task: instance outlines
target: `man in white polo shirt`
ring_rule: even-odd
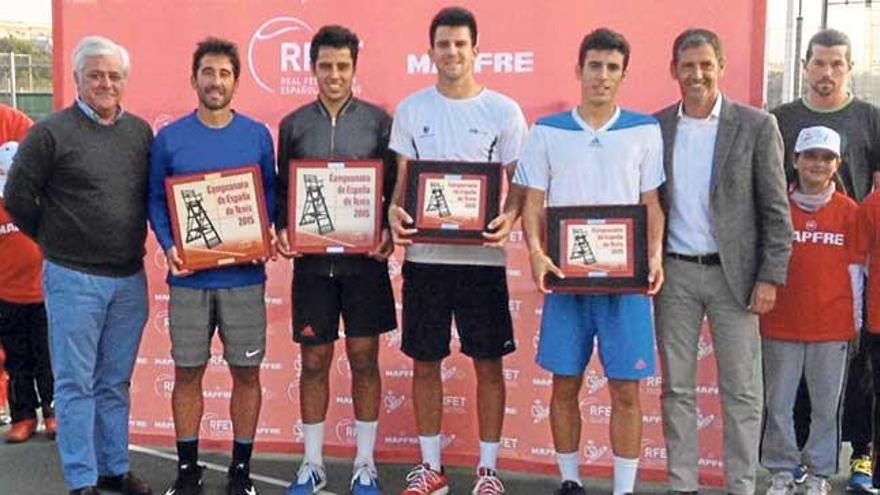
[[[442,414],[441,362],[449,353],[451,319],[454,315],[463,353],[473,359],[477,378],[477,396],[480,440],[480,459],[473,493],[483,495],[501,494],[505,490],[495,471],[505,407],[505,388],[501,358],[515,350],[506,279],[505,252],[500,248],[512,222],[506,215],[498,216],[488,227],[496,233],[486,235],[488,246],[412,245],[407,237],[416,231],[403,228],[402,222],[411,222],[411,216],[400,207],[408,159],[502,163],[510,169],[515,165],[527,128],[524,116],[516,102],[479,84],[474,77],[473,65],[477,52],[477,29],[473,15],[465,9],[454,7],[441,10],[433,19],[429,32],[432,58],[437,67],[437,84],[416,92],[405,99],[397,106],[389,147],[398,153],[399,178],[388,217],[395,243],[407,245],[406,258],[403,268],[403,350],[414,362],[413,396],[422,460],[409,474],[404,495],[445,494],[450,489],[440,461],[440,437]]]
[[[553,374],[551,425],[562,481],[558,495],[585,495],[578,473],[581,418],[578,399],[584,372],[592,354],[594,337],[598,337],[599,353],[608,381],[612,404],[610,430],[614,461],[614,495],[633,492],[638,465],[641,435],[641,414],[639,402],[639,380],[654,373],[654,341],[650,298],[645,295],[580,295],[547,293],[543,277],[549,272],[563,276],[542,248],[542,214],[545,202],[551,206],[576,206],[645,203],[648,213],[649,295],[657,292],[663,281],[661,250],[664,218],[656,191],[664,180],[662,141],[659,125],[655,118],[619,108],[614,99],[626,73],[631,48],[623,36],[607,29],[596,29],[582,40],[576,74],[581,83],[581,102],[576,108],[539,119],[527,138],[514,179],[515,186],[526,187],[522,218],[535,283],[545,296],[537,360],[539,365]]]

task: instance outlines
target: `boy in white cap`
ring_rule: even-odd
[[[767,495],[795,494],[794,471],[802,462],[809,471],[804,494],[813,495],[831,493],[827,478],[837,471],[840,442],[840,415],[849,341],[855,337],[861,322],[861,289],[863,256],[857,248],[856,237],[857,204],[836,188],[835,179],[840,163],[840,136],[830,128],[818,126],[801,130],[795,146],[794,163],[798,176],[790,189],[790,208],[794,233],[793,246],[786,285],[779,290],[775,307],[761,318],[766,413],[761,442],[761,464],[773,473]],[[803,450],[798,450],[793,420],[795,399],[802,374],[806,379],[810,397],[822,398],[813,402],[810,433]]]

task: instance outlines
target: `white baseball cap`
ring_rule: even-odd
[[[5,186],[10,167],[11,167],[13,159],[18,149],[18,142],[10,141],[0,145],[0,198],[3,198],[3,190]]]
[[[794,149],[795,153],[801,153],[808,150],[815,149],[824,149],[830,151],[839,157],[841,156],[840,149],[841,140],[839,134],[834,130],[824,126],[813,126],[801,130],[798,136]]]

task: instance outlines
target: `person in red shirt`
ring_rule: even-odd
[[[880,412],[877,408],[876,404],[880,403],[880,389],[876,386],[880,381],[880,190],[876,190],[867,196],[861,204],[858,211],[857,232],[858,249],[867,256],[867,266],[868,270],[866,295],[866,322],[865,327],[867,331],[862,337],[866,342],[875,384],[873,399],[875,413],[873,417],[874,444],[875,450],[880,442]],[[873,473],[873,487],[880,487],[880,464],[875,461]],[[875,176],[875,183],[878,172],[874,172]]]
[[[0,105],[0,341],[6,352],[6,366],[9,376],[9,404],[13,423],[5,438],[8,443],[24,442],[32,436],[37,426],[36,408],[41,407],[47,435],[53,438],[56,430],[53,407],[53,380],[48,347],[47,322],[41,286],[43,260],[39,247],[14,225],[3,204],[2,193],[8,171],[18,146],[32,123],[26,115],[10,107]]]
[[[836,190],[835,175],[840,165],[840,135],[830,128],[818,126],[801,130],[795,146],[794,165],[798,177],[790,192],[790,208],[794,232],[792,255],[786,284],[778,293],[775,307],[761,318],[766,415],[762,435],[760,463],[773,474],[770,487],[766,493],[783,495],[795,492],[793,471],[802,463],[808,467],[807,493],[828,493],[830,489],[827,478],[837,471],[840,442],[840,403],[842,399],[849,341],[854,338],[861,322],[861,306],[862,256],[857,244],[856,225],[858,206],[854,201]],[[802,451],[797,445],[792,415],[801,375],[805,376],[810,396],[824,399],[813,404],[809,437]]]

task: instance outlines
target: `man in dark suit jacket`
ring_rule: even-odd
[[[698,493],[698,423],[695,399],[695,382],[701,326],[704,316],[708,316],[714,343],[723,408],[725,473],[728,493],[754,494],[763,399],[758,315],[769,311],[775,303],[776,287],[785,283],[792,235],[782,162],[782,142],[775,120],[767,113],[733,102],[722,95],[717,84],[725,69],[720,38],[709,30],[693,29],[681,33],[674,42],[671,73],[679,85],[683,99],[658,113],[664,140],[664,163],[667,180],[661,191],[668,218],[665,260],[666,283],[655,301],[656,328],[663,374],[662,402],[670,484],[674,493]]]

